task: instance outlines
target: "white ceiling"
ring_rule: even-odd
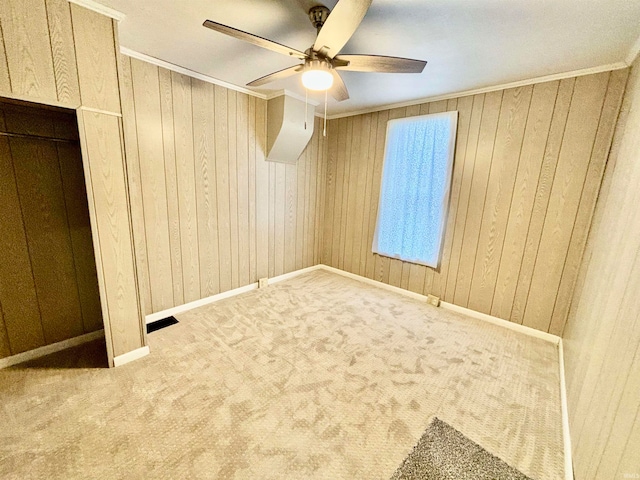
[[[640,0],[374,0],[361,25],[341,53],[388,55],[428,60],[428,64],[422,74],[383,74],[341,72],[352,98],[344,102],[329,101],[329,114],[333,115],[385,105],[486,87],[548,75],[623,62],[637,43],[640,32]],[[306,15],[309,7],[323,3],[331,9],[337,1],[291,0],[98,0],[102,4],[126,15],[119,27],[121,46],[241,87],[253,79],[298,63],[294,59],[239,41],[202,27],[202,22],[207,19],[226,24],[301,50],[308,48],[315,40],[315,31]],[[285,89],[305,95],[298,76],[268,84],[269,90]],[[316,94],[315,100],[324,100]]]

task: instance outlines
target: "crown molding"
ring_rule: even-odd
[[[625,64],[626,62],[627,66],[631,67],[633,63],[634,63],[640,52],[640,36],[639,36],[631,47],[625,59]]]
[[[123,20],[127,16],[121,12],[111,8],[105,6],[93,0],[68,0],[69,3],[73,3],[88,9],[109,17],[114,19],[119,22]]]
[[[376,112],[426,103],[468,96],[513,88],[563,79],[628,68],[628,64],[624,62],[618,62],[594,67],[538,77],[476,89],[462,91],[436,96],[426,97],[415,100],[373,107],[351,112],[346,112],[327,116],[328,121],[329,120]]]
[[[119,51],[123,54],[169,70],[189,76],[210,83],[232,90],[262,99],[268,99],[267,95],[253,91],[249,89],[232,84],[215,78],[159,59],[130,49],[125,47],[121,46]]]

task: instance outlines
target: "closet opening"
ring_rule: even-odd
[[[106,348],[102,334],[103,322],[83,165],[80,147],[77,117],[74,110],[0,98],[0,364],[3,358],[16,366],[57,367],[108,367]],[[62,351],[41,356],[56,350]]]

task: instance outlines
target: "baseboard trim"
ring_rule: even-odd
[[[564,462],[565,480],[574,480],[573,466],[572,461],[572,452],[569,421],[568,410],[568,405],[566,389],[566,381],[564,363],[563,343],[561,339],[558,345],[559,361],[560,390],[561,398],[562,421],[563,431],[564,455]]]
[[[506,320],[453,304],[446,302],[441,302],[441,306],[446,309],[460,313],[509,329],[534,337],[547,341],[556,345],[558,345],[561,339],[558,336],[529,327]]]
[[[427,297],[423,295],[359,275],[323,264],[311,266],[267,279],[270,285],[316,270],[325,270],[390,291],[412,298],[426,302]],[[556,345],[560,344],[561,338],[555,335],[502,319],[470,309],[446,302],[441,302],[441,307],[453,311],[537,338],[550,342]],[[206,305],[250,291],[258,288],[258,283],[253,283],[248,285],[224,292],[148,315],[145,318],[147,324],[188,311],[195,308]]]
[[[146,325],[162,319],[180,314],[192,309],[196,308],[216,302],[226,298],[232,297],[258,288],[258,283],[253,283],[248,285],[197,300],[161,311],[147,315],[145,318]]]
[[[253,290],[258,289],[258,282],[217,294],[198,300],[158,312],[147,315],[145,318],[146,325],[168,317],[177,315],[186,311],[216,302],[228,298],[242,294]],[[294,277],[320,268],[320,265],[315,265],[267,279],[269,284],[274,284]]]
[[[24,352],[0,359],[0,369],[6,368],[17,364],[32,360],[89,342],[104,337],[104,330],[99,330],[72,338]]]
[[[453,311],[506,328],[559,345],[560,337],[528,327],[473,310],[446,302],[441,302],[441,307]],[[426,302],[427,296],[423,295],[365,277],[322,264],[321,268],[365,283],[409,297]]]
[[[304,268],[287,273],[268,279],[269,284],[272,284],[284,281],[306,273],[320,269],[324,266],[322,265],[319,264]]]
[[[134,350],[118,356],[114,357],[114,367],[118,367],[136,360],[141,358],[149,354],[150,352],[149,346],[145,346]]]

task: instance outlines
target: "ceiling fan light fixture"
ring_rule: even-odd
[[[324,62],[316,61],[309,62],[308,66],[302,74],[302,82],[305,88],[309,90],[320,91],[327,91],[333,84],[333,76],[328,65]]]

